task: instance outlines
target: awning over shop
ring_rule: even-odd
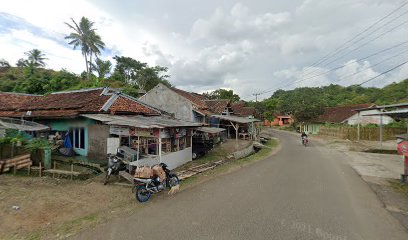
[[[13,129],[23,131],[42,131],[47,130],[50,128],[48,126],[33,122],[18,119],[8,118],[0,118],[0,129]]]
[[[225,120],[242,124],[257,122],[261,122],[262,121],[254,118],[244,117],[237,116],[225,115],[212,115],[212,117],[218,118],[224,120]]]
[[[139,115],[133,116],[115,115],[105,114],[83,114],[81,116],[102,122],[108,125],[113,125],[128,126],[140,128],[152,129],[156,128],[177,127],[199,127],[203,124],[174,119],[169,117],[161,116],[141,116]]]
[[[213,115],[211,116],[221,120],[228,121],[230,125],[234,128],[236,141],[238,140],[239,130],[240,126],[241,128],[243,124],[244,125],[252,126],[253,131],[250,137],[253,139],[256,139],[256,131],[254,131],[254,123],[257,122],[261,122],[260,120],[253,118],[248,117],[244,117],[228,115]]]
[[[196,129],[198,130],[196,131],[199,131],[212,134],[219,133],[223,131],[225,131],[227,130],[223,128],[209,127],[200,127]]]

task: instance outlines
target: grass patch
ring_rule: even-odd
[[[396,180],[392,180],[394,181],[389,181],[389,182],[394,189],[403,194],[407,197],[408,197],[408,183],[403,184]]]
[[[87,226],[93,223],[96,223],[99,219],[97,215],[98,214],[92,214],[72,220],[65,223],[61,226],[57,232],[64,234],[66,234],[75,231],[80,228],[86,224]]]

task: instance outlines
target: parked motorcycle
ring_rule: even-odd
[[[162,168],[165,173],[165,179],[161,182],[159,176],[155,175],[149,178],[134,178],[135,190],[135,195],[137,200],[142,203],[148,201],[152,194],[157,193],[163,191],[166,187],[170,189],[179,185],[179,179],[176,174],[171,172],[168,167],[165,163],[160,163],[158,166]]]
[[[306,147],[309,141],[307,137],[302,137],[302,144]]]
[[[126,165],[123,160],[119,157],[115,155],[108,155],[108,169],[107,169],[105,178],[104,185],[106,185],[111,175],[118,175],[120,171],[123,171],[127,169]]]

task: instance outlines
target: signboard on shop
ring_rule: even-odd
[[[110,134],[114,135],[125,136],[129,136],[129,128],[127,127],[114,126],[110,126]]]
[[[154,136],[153,135],[153,130],[151,129],[135,128],[130,128],[130,135],[133,136],[150,137]]]

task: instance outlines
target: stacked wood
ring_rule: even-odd
[[[30,154],[24,154],[26,155],[21,155],[13,158],[2,160],[0,162],[0,173],[3,173],[9,171],[12,167],[15,170],[21,169],[27,167],[29,168],[32,164],[31,157],[30,159]]]
[[[206,163],[189,168],[189,169],[178,172],[177,174],[180,180],[183,180],[193,176],[209,170],[214,168],[224,163],[226,161],[220,160],[219,161],[210,163]]]

